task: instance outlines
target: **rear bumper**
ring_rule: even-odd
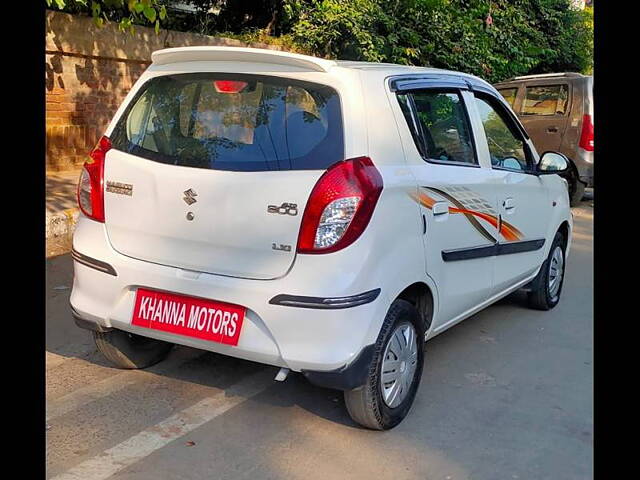
[[[574,163],[578,171],[578,175],[581,182],[585,184],[588,188],[593,186],[593,172],[594,152],[589,152],[578,147],[578,151],[574,159]]]
[[[191,347],[303,372],[313,383],[334,388],[354,388],[363,377],[361,364],[368,358],[364,348],[374,343],[388,307],[388,301],[384,292],[372,285],[344,284],[352,276],[344,275],[322,282],[326,275],[317,269],[306,274],[308,278],[302,280],[294,267],[288,276],[274,280],[252,280],[200,273],[145,262],[124,256],[110,247],[103,224],[80,217],[74,237],[74,279],[70,302],[77,325],[99,331],[114,328]],[[143,287],[216,300],[244,306],[247,310],[239,341],[236,347],[131,325],[131,320],[137,287]],[[104,270],[94,268],[90,260],[97,260]],[[313,305],[296,305],[295,301],[301,299]],[[104,272],[110,266],[115,275]],[[315,291],[307,291],[311,285]]]

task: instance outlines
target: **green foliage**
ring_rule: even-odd
[[[56,0],[45,0],[48,7],[73,13],[90,13],[97,27],[102,27],[106,22],[113,21],[117,22],[121,31],[135,32],[134,24],[143,25],[153,25],[156,33],[159,34],[160,22],[167,18],[166,6],[159,0]]]
[[[231,37],[246,41],[279,45],[285,49],[324,57],[438,67],[472,73],[494,82],[521,74],[570,71],[590,73],[593,67],[593,6],[578,11],[572,8],[570,0],[239,0],[180,0],[195,8],[195,14],[173,9],[168,16],[167,11],[175,1],[165,0],[46,0],[50,8],[90,12],[98,25],[110,20],[117,21],[122,30],[133,30],[135,24],[152,25],[158,33],[161,24],[165,28]]]
[[[589,71],[592,64],[593,39],[592,10],[578,11],[570,9],[568,0],[392,0],[285,0],[285,12],[296,19],[291,28],[292,39],[305,50],[326,57],[431,66],[469,72],[494,82],[516,75],[532,72],[565,71]],[[486,21],[489,14],[493,20],[491,24]]]

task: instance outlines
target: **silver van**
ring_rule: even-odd
[[[552,73],[517,77],[494,85],[511,106],[532,139],[538,152],[557,151],[566,155],[571,161],[572,167],[565,176],[569,186],[571,205],[575,205],[583,198],[585,187],[593,187],[594,131],[593,93],[593,76],[587,76],[577,73]]]

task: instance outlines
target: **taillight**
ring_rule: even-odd
[[[334,252],[344,248],[353,243],[366,229],[383,188],[382,177],[369,157],[359,157],[335,163],[321,176],[312,191],[303,215],[297,248],[298,253],[317,254]]]
[[[579,145],[582,148],[587,151],[594,151],[594,127],[591,116],[592,115],[586,114],[583,117],[581,135]]]
[[[77,194],[79,206],[84,215],[92,219],[103,223],[105,219],[104,212],[104,192],[103,188],[104,170],[104,164],[106,152],[111,148],[111,143],[109,137],[103,136],[90,154],[82,169],[79,180]]]

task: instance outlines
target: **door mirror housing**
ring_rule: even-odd
[[[568,159],[564,154],[552,151],[546,151],[541,157],[536,169],[536,173],[539,175],[552,174],[562,174],[568,170],[570,164]]]

